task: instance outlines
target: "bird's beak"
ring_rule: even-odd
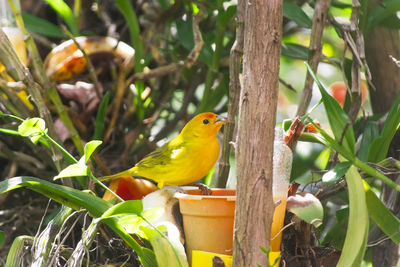
[[[227,118],[223,116],[219,115],[217,115],[217,119],[215,123],[218,124],[224,124],[227,120]]]

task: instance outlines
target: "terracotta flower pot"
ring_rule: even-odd
[[[180,210],[182,214],[185,237],[185,243],[186,251],[189,262],[191,262],[192,254],[192,250],[198,250],[228,255],[232,255],[233,241],[233,233],[236,193],[236,189],[212,189],[213,192],[211,196],[202,195],[200,189],[185,190],[187,194],[178,193],[176,197],[179,199],[180,206]]]

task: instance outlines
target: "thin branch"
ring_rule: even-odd
[[[290,84],[283,80],[284,79],[279,78],[279,82],[283,85],[288,89],[294,92],[297,92],[295,88]]]
[[[51,100],[55,106],[58,114],[66,127],[75,146],[80,154],[83,154],[83,146],[80,137],[73,124],[69,116],[55,87],[51,82],[44,69],[42,61],[35,43],[32,37],[25,27],[24,22],[20,13],[12,0],[8,0],[9,3],[16,20],[18,26],[20,30],[24,36],[25,43],[29,52],[30,57],[32,61],[34,71],[40,83],[44,90],[49,96]],[[50,134],[59,141],[58,135],[57,135],[53,125],[49,119],[49,121],[44,118],[46,122],[49,129]],[[36,96],[32,95],[35,100],[39,95]],[[29,91],[30,86],[27,85]],[[40,112],[41,107],[38,107]],[[50,116],[45,114],[44,114],[44,116]]]
[[[321,58],[322,52],[322,44],[321,42],[326,19],[328,15],[328,11],[330,3],[330,0],[317,0],[316,4],[314,9],[315,11],[313,19],[311,36],[309,49],[308,62],[310,66],[314,73],[317,73],[318,65]],[[302,94],[298,108],[296,116],[302,117],[306,112],[310,103],[312,95],[312,88],[314,81],[312,77],[308,71],[306,77],[304,88]]]
[[[94,85],[95,90],[98,98],[101,99],[102,99],[102,97],[98,79],[93,65],[85,50],[82,47],[77,41],[76,39],[68,29],[63,25],[62,27],[64,32],[71,38],[77,47],[82,53],[85,59],[87,64],[87,68],[89,73],[89,75]]]
[[[224,136],[223,140],[221,158],[219,162],[218,171],[217,187],[222,188],[226,187],[230,169],[230,163],[229,163],[231,147],[230,142],[232,142],[235,128],[235,119],[238,108],[241,88],[239,76],[241,67],[241,60],[243,53],[244,31],[244,21],[245,1],[239,1],[237,11],[237,26],[236,39],[231,49],[229,66],[230,74],[230,86],[228,108],[228,119],[224,127]]]
[[[1,28],[0,30],[0,60],[6,68],[9,74],[14,80],[18,81],[22,81],[26,86],[28,92],[32,97],[33,102],[37,108],[40,115],[45,121],[50,133],[55,136],[57,136],[51,116],[50,112],[44,102],[43,98],[41,94],[41,90],[31,74],[27,68],[21,62],[7,36]],[[51,145],[51,150],[55,157],[55,164],[60,171],[60,162],[62,158],[61,152]]]

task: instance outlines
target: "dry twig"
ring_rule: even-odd
[[[315,74],[317,73],[318,65],[321,58],[322,52],[322,45],[321,41],[326,19],[328,15],[328,11],[330,3],[330,0],[317,0],[314,9],[315,11],[313,19],[311,36],[309,48],[308,63]],[[298,108],[296,116],[303,116],[306,112],[310,103],[312,95],[312,88],[314,81],[312,77],[308,71],[306,77],[304,88],[302,94]]]

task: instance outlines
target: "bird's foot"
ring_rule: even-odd
[[[201,191],[203,195],[212,195],[212,191],[207,185],[200,183],[191,183],[186,185],[190,186],[194,186],[198,187]]]

